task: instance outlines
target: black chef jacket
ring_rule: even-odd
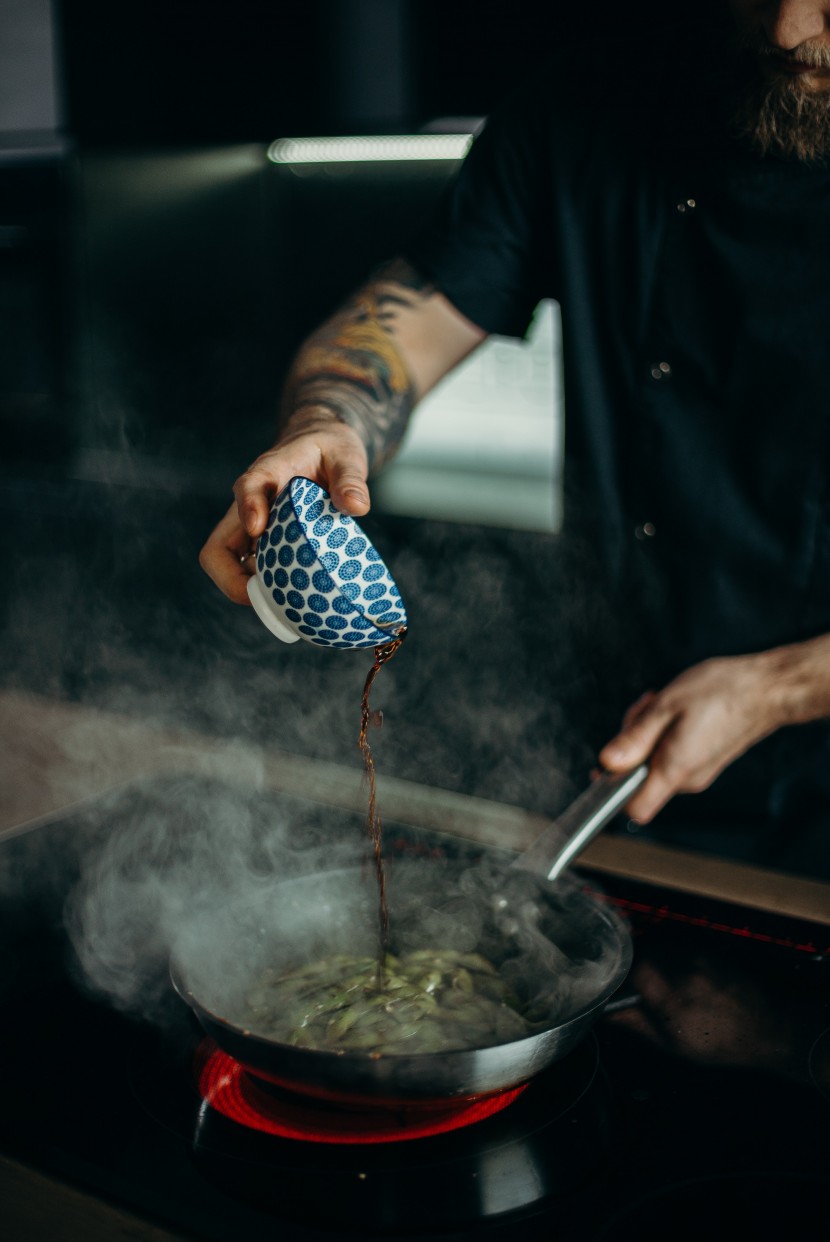
[[[830,631],[830,531],[827,384],[830,337],[830,167],[758,157],[731,135],[723,79],[713,70],[707,88],[701,85],[700,61],[681,66],[669,56],[652,58],[658,69],[632,76],[631,60],[608,51],[586,76],[583,60],[564,51],[535,83],[522,89],[489,118],[430,230],[410,249],[410,258],[470,320],[492,333],[522,336],[540,298],[556,298],[562,312],[566,461],[565,530],[599,549],[608,595],[637,622],[645,685],[657,685],[705,657],[756,651]],[[798,771],[799,805],[805,779],[822,785],[830,770],[824,729],[785,731],[738,768],[731,806],[742,802],[761,777],[765,812],[780,804]],[[820,794],[830,820],[830,788]]]

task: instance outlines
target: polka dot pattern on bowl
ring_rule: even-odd
[[[342,649],[369,648],[391,640],[399,629],[407,625],[406,611],[399,591],[378,553],[351,516],[337,509],[324,489],[310,480],[295,476],[274,501],[266,530],[257,545],[256,571],[269,596],[269,603],[299,636],[317,645]]]

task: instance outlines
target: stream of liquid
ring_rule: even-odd
[[[378,969],[378,983],[382,987],[383,961],[389,946],[389,917],[382,847],[382,823],[377,807],[376,774],[373,754],[368,739],[368,732],[372,718],[372,713],[369,700],[372,687],[380,668],[394,656],[404,641],[407,629],[401,628],[390,642],[374,647],[374,664],[366,677],[361,700],[361,719],[358,743],[362,758],[368,786],[368,805],[367,828],[373,851],[378,890],[378,903],[380,938]]]

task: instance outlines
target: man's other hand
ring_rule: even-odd
[[[775,665],[770,652],[758,655],[710,659],[685,671],[660,691],[649,691],[627,710],[620,733],[605,745],[599,756],[600,763],[609,771],[624,772],[648,761],[649,777],[626,805],[627,814],[637,822],[648,823],[675,794],[703,791],[733,761],[783,723],[780,696],[775,693]]]

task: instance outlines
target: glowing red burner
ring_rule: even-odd
[[[356,1144],[386,1143],[434,1136],[474,1124],[500,1112],[511,1104],[525,1089],[526,1084],[495,1094],[454,1101],[416,1101],[396,1109],[351,1111],[340,1105],[326,1107],[316,1100],[306,1099],[286,1091],[274,1091],[263,1086],[237,1062],[210,1041],[205,1041],[198,1050],[196,1060],[197,1085],[201,1097],[210,1107],[231,1120],[252,1129],[280,1137],[317,1143]]]

